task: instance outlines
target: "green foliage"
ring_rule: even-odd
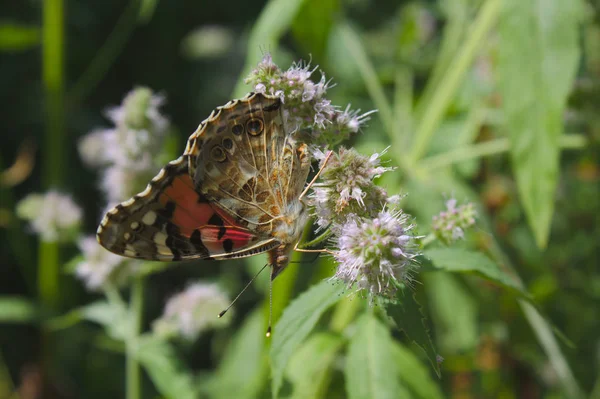
[[[383,325],[371,314],[366,313],[356,321],[356,331],[350,341],[345,369],[347,397],[351,399],[378,399],[404,397],[408,397],[404,387],[400,384],[398,364],[394,358],[394,352],[390,350],[393,342],[388,329]]]
[[[169,398],[175,398],[192,399],[197,397],[196,390],[193,381],[193,377],[183,364],[172,348],[169,343],[152,336],[140,336],[137,347],[136,356],[145,369],[152,380],[161,393]]]
[[[341,284],[334,284],[329,281],[322,281],[312,287],[292,302],[284,312],[274,329],[273,341],[270,349],[272,374],[273,378],[272,386],[273,396],[276,397],[281,387],[285,368],[289,361],[292,354],[313,329],[321,316],[327,310],[339,300],[346,287]]]
[[[81,3],[50,0],[42,2],[14,2],[0,24],[0,84],[4,100],[0,109],[4,133],[0,140],[0,239],[5,244],[0,254],[0,397],[13,397],[34,384],[37,369],[48,377],[46,390],[57,386],[66,397],[189,398],[415,398],[524,396],[523,386],[538,396],[578,398],[599,396],[598,350],[600,275],[597,265],[600,230],[598,201],[600,120],[596,107],[600,99],[600,6],[592,1],[475,0],[376,2],[329,0],[231,0],[228,4],[142,0]],[[70,194],[85,211],[81,229],[92,235],[106,204],[99,191],[99,170],[82,167],[76,148],[82,136],[106,124],[101,115],[140,83],[167,98],[164,111],[172,123],[160,161],[165,163],[181,154],[188,135],[216,107],[249,91],[243,80],[267,51],[283,70],[294,60],[310,60],[333,79],[331,103],[378,111],[361,131],[342,144],[368,156],[389,146],[383,166],[398,168],[375,181],[389,193],[405,195],[399,206],[413,217],[422,245],[410,287],[401,287],[394,303],[371,303],[351,288],[322,281],[333,273],[335,257],[294,254],[291,265],[273,283],[273,336],[264,337],[269,309],[269,278],[263,273],[234,306],[229,327],[200,334],[196,341],[160,338],[152,328],[170,296],[185,289],[190,280],[208,279],[223,285],[232,297],[265,262],[264,256],[220,262],[192,262],[176,267],[166,263],[146,262],[136,265],[137,280],[89,294],[78,277],[77,266],[83,259],[72,236],[58,243],[36,242],[29,225],[19,222],[15,204],[29,194],[51,189]],[[459,243],[442,247],[432,233],[432,219],[450,198],[475,204],[478,220]],[[333,233],[308,246],[315,249],[328,245]],[[22,156],[22,147],[38,148],[31,160]],[[309,226],[300,246],[315,238]]]
[[[426,317],[421,306],[418,302],[413,293],[405,292],[404,295],[400,295],[398,299],[398,303],[391,303],[386,305],[386,313],[394,322],[397,328],[405,333],[409,339],[419,347],[426,355],[434,371],[440,377],[440,371],[438,359],[438,354],[432,342]]]
[[[266,377],[268,370],[268,364],[265,352],[264,318],[262,310],[258,309],[249,315],[241,327],[232,338],[224,353],[213,377],[203,385],[202,389],[208,391],[209,396],[214,397],[224,396],[243,399],[257,397],[266,384]]]
[[[292,385],[292,395],[288,398],[292,399],[313,398],[326,398],[336,359],[344,342],[342,338],[336,335],[328,333],[315,333],[304,342],[293,355],[288,364],[285,375]]]
[[[529,223],[535,235],[538,246],[544,248],[547,244],[554,207],[554,195],[558,181],[560,148],[559,139],[563,132],[563,115],[565,111],[567,97],[571,90],[579,62],[580,56],[578,31],[581,18],[582,6],[578,0],[565,2],[558,0],[548,1],[541,12],[534,1],[512,0],[505,2],[500,27],[499,64],[499,88],[503,98],[503,110],[511,144],[511,155],[520,194]]]
[[[481,253],[458,248],[433,248],[424,251],[424,255],[431,263],[431,268],[439,270],[443,270],[456,273],[472,273],[489,280],[515,292],[523,297],[528,298],[529,294],[525,292],[515,277],[511,276],[490,259]]]
[[[0,51],[22,51],[30,49],[30,48],[38,45],[40,41],[40,29],[36,26],[30,26],[6,23],[2,23],[0,26]]]
[[[37,321],[39,316],[39,312],[35,303],[28,299],[23,297],[0,297],[0,323],[31,323]]]

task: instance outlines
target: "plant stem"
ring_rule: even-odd
[[[43,10],[43,22],[42,71],[44,87],[45,125],[44,150],[42,164],[42,180],[45,190],[62,184],[65,167],[65,140],[66,132],[64,124],[64,97],[63,93],[64,75],[64,8],[63,0],[45,0]],[[59,248],[58,243],[40,241],[38,258],[38,291],[41,302],[51,309],[56,309],[59,303]]]
[[[337,303],[329,324],[329,328],[336,333],[341,334],[352,321],[360,309],[363,302],[358,298],[351,298],[346,296]]]
[[[69,104],[72,105],[81,103],[90,92],[97,86],[123,49],[136,26],[136,18],[138,17],[141,4],[140,0],[130,0],[129,4],[116,23],[114,28],[87,68],[81,76],[75,83],[68,96]]]
[[[362,44],[360,38],[352,28],[345,24],[341,29],[342,36],[346,47],[352,56],[365,84],[366,88],[374,102],[377,108],[386,132],[393,138],[392,132],[393,122],[393,117],[392,108],[387,98],[383,87],[380,82],[375,69],[373,65],[370,61]]]
[[[45,0],[43,10],[43,22],[42,71],[44,87],[45,115],[46,130],[45,134],[42,170],[43,183],[46,189],[55,186],[61,185],[66,164],[65,159],[65,137],[66,133],[64,121],[64,7],[63,0]]]
[[[448,151],[441,154],[428,157],[419,163],[419,169],[426,171],[449,166],[463,161],[507,152],[510,144],[508,138],[499,138]],[[573,149],[582,148],[587,145],[587,140],[584,135],[576,134],[563,135],[560,139],[560,144],[563,149]]]
[[[130,316],[130,321],[129,332],[126,343],[126,399],[141,399],[140,388],[140,368],[137,355],[138,340],[141,328],[143,308],[143,300],[144,280],[137,276],[133,281],[131,289],[131,295],[129,308]]]
[[[44,149],[41,168],[42,172],[42,184],[45,190],[62,185],[65,166],[66,132],[64,118],[64,0],[45,0],[43,4],[42,27],[43,31],[42,52],[42,77],[44,94],[45,132],[43,142]],[[40,304],[51,312],[56,311],[60,303],[59,270],[59,246],[57,242],[45,242],[40,239],[38,255],[37,288]],[[51,333],[43,328],[41,334],[42,391],[46,391],[46,383],[49,379],[48,375],[53,369],[52,361],[54,352]]]
[[[487,0],[481,8],[464,45],[449,66],[440,80],[440,85],[433,94],[430,103],[426,106],[415,133],[413,146],[411,150],[409,164],[415,164],[426,152],[433,134],[438,127],[449,104],[463,80],[479,49],[484,42],[488,32],[495,22],[500,12],[502,2],[498,0]]]

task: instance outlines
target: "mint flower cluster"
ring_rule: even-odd
[[[260,63],[249,75],[245,82],[252,85],[254,91],[261,93],[279,97],[284,105],[284,122],[288,132],[301,134],[307,136],[304,140],[315,145],[333,145],[349,137],[350,133],[356,133],[365,122],[369,120],[369,116],[372,112],[360,114],[360,110],[351,111],[349,106],[343,111],[338,107],[334,106],[325,96],[331,85],[322,72],[319,82],[315,83],[310,78],[317,68],[311,68],[310,64],[294,63],[287,71],[282,71],[273,61],[270,54],[266,54]]]
[[[162,166],[160,162],[164,141],[169,125],[168,119],[161,114],[159,108],[164,102],[164,98],[153,93],[149,88],[139,87],[128,93],[119,107],[114,107],[107,110],[107,117],[115,126],[107,129],[98,129],[85,136],[79,143],[79,151],[83,161],[90,166],[103,168],[102,175],[101,187],[110,205],[114,205],[130,197],[143,189],[150,180]]]
[[[372,300],[376,297],[393,297],[399,287],[410,281],[410,273],[414,268],[414,259],[418,253],[412,225],[407,215],[397,208],[400,196],[389,196],[385,189],[375,184],[374,179],[394,169],[381,165],[381,157],[386,151],[368,156],[361,155],[354,149],[341,148],[329,156],[327,148],[340,142],[359,130],[369,118],[370,112],[362,114],[358,111],[351,111],[349,105],[343,110],[334,106],[325,96],[332,86],[322,73],[319,82],[313,82],[310,78],[316,70],[307,64],[298,63],[283,72],[267,54],[246,80],[258,92],[280,97],[283,104],[284,122],[288,133],[311,146],[313,157],[320,161],[321,176],[318,182],[313,185],[309,200],[317,227],[318,241],[328,238],[333,247],[328,249],[338,263],[335,278],[356,289],[367,294]]]
[[[313,185],[313,190],[310,199],[310,204],[315,208],[316,223],[319,229],[323,229],[329,226],[336,228],[344,224],[350,215],[361,215],[365,217],[375,217],[389,201],[395,201],[398,197],[389,198],[386,190],[374,183],[374,179],[394,168],[381,166],[381,157],[385,152],[375,153],[369,157],[360,154],[355,150],[341,147],[338,152],[333,153],[322,172],[320,181]],[[324,164],[326,155],[323,151],[315,150],[315,156],[320,162],[320,168]]]
[[[148,88],[138,87],[127,94],[119,107],[113,107],[107,110],[107,116],[114,124],[113,128],[95,130],[82,138],[79,143],[80,156],[87,165],[100,169],[102,176],[100,185],[107,199],[107,209],[141,191],[162,166],[163,149],[169,126],[168,119],[159,112],[165,101],[163,97],[155,94]],[[93,236],[87,236],[80,239],[78,244],[83,256],[82,261],[77,264],[75,271],[76,276],[83,280],[89,290],[98,290],[108,283],[119,284],[125,281],[139,269],[141,261],[128,259],[112,254],[101,247]]]
[[[433,232],[438,239],[447,245],[464,238],[464,234],[465,230],[474,225],[476,220],[477,213],[472,202],[463,205],[457,206],[457,200],[452,198],[446,201],[446,210],[441,212],[433,217],[432,224],[432,228]]]
[[[374,179],[394,168],[381,166],[381,155],[385,152],[373,154],[369,157],[359,154],[356,150],[340,148],[323,167],[321,181],[315,184],[310,199],[313,206],[318,230],[326,229],[324,234],[331,234],[330,241],[333,245],[332,255],[338,264],[334,278],[342,281],[349,287],[367,295],[372,303],[376,297],[393,298],[400,287],[410,284],[411,273],[416,267],[415,257],[419,254],[413,225],[408,215],[398,208],[400,199],[399,195],[389,196],[386,190],[375,184]]]
[[[350,218],[341,228],[336,240],[338,249],[333,255],[339,264],[335,277],[366,292],[371,299],[378,297],[393,298],[399,288],[411,282],[411,273],[416,267],[414,259],[418,254],[418,248],[412,230],[414,226],[409,222],[409,217],[400,210],[392,211],[383,210],[374,219],[356,216]]]
[[[29,221],[29,225],[33,232],[39,235],[43,241],[49,242],[66,241],[77,236],[83,215],[81,208],[77,205],[69,195],[55,191],[49,191],[44,194],[30,194],[18,203],[16,212],[19,217],[25,220]]]
[[[190,340],[194,339],[205,330],[224,327],[228,324],[231,318],[221,318],[215,317],[219,312],[226,308],[230,301],[228,297],[218,285],[206,283],[198,282],[191,285],[181,292],[175,295],[169,299],[165,307],[163,315],[153,323],[153,330],[158,334],[165,337],[170,337],[176,335],[180,335],[184,338]]]

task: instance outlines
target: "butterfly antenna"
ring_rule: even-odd
[[[268,265],[269,264],[265,264],[254,276],[246,285],[226,309],[220,312],[218,316],[219,318],[223,317],[228,310],[233,306],[240,297],[247,289],[260,274]]]
[[[269,317],[268,326],[266,334],[267,339],[271,336],[272,324],[272,303],[273,305],[272,296],[272,287],[274,267],[271,270],[271,277],[269,281]]]

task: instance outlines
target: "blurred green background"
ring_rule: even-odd
[[[44,398],[92,398],[125,397],[123,351],[92,323],[83,323],[55,332],[47,332],[42,321],[96,300],[76,278],[43,265],[53,258],[61,268],[78,253],[74,245],[44,246],[15,214],[15,204],[27,194],[57,188],[72,194],[85,213],[84,231],[94,232],[104,206],[96,172],[84,166],[77,152],[78,139],[95,128],[109,125],[103,113],[108,106],[117,105],[134,86],[143,85],[167,97],[163,109],[176,131],[178,153],[183,150],[186,138],[214,108],[250,90],[240,82],[267,51],[284,70],[295,60],[310,60],[334,80],[332,102],[365,110],[378,109],[367,127],[345,144],[368,154],[391,146],[387,157],[400,171],[381,182],[391,193],[409,193],[405,205],[424,231],[448,196],[475,201],[482,212],[481,224],[468,238],[468,247],[481,249],[517,274],[547,320],[568,337],[561,341],[524,314],[515,296],[470,275],[424,272],[416,289],[423,298],[438,351],[444,358],[441,380],[430,376],[445,398],[523,398],[600,397],[600,219],[599,188],[600,16],[597,2],[464,0],[436,1],[303,0],[202,2],[146,0],[61,1],[5,0],[0,3],[0,166],[3,172],[0,209],[0,295],[7,300],[0,303],[0,397],[33,398],[43,385]],[[145,290],[144,328],[161,313],[166,298],[184,288],[187,281],[200,278],[220,279],[233,296],[248,278],[252,267],[239,267],[240,262],[185,264],[149,277]],[[224,331],[204,334],[194,342],[174,344],[181,366],[194,372],[194,384],[201,385],[219,366],[232,337],[265,295],[264,285],[257,284],[239,301],[232,327]],[[276,305],[276,318],[290,299],[330,271],[332,266],[320,261],[300,265],[280,284],[282,302]],[[332,365],[333,375],[319,397],[346,397],[341,372]],[[262,372],[249,396],[269,397],[269,376]],[[144,374],[143,397],[168,397]],[[522,108],[522,98],[534,98],[535,108]],[[535,186],[548,170],[551,176],[547,186]],[[11,167],[18,158],[26,165],[15,174]],[[202,396],[227,397],[226,391],[214,390]],[[548,145],[548,154],[534,149]],[[43,284],[58,278],[57,286]]]

